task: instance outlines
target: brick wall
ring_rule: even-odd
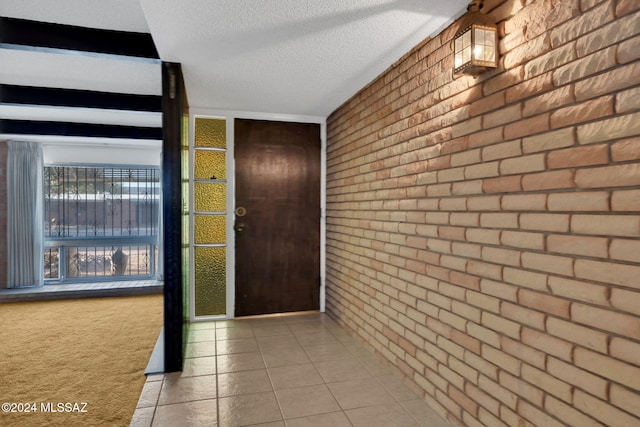
[[[7,178],[6,174],[7,160],[8,146],[6,142],[0,140],[0,289],[7,287],[7,255],[8,257],[7,248]]]
[[[327,311],[394,365],[422,392],[427,402],[453,425],[484,426],[640,426],[640,138],[640,3],[636,0],[487,0],[484,9],[499,23],[502,68],[479,77],[452,78],[451,27],[414,49],[332,114],[328,120],[327,179]]]

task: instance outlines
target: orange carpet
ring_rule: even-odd
[[[145,380],[144,371],[162,326],[162,295],[80,299],[53,301],[8,303],[0,304],[0,401],[2,408],[0,415],[0,426],[128,426],[134,411]]]

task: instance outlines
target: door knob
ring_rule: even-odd
[[[236,232],[240,232],[244,231],[244,229],[245,225],[242,223],[237,223],[234,225],[234,229]]]

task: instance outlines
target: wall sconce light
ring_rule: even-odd
[[[497,27],[488,16],[479,10],[483,7],[482,0],[472,0],[467,7],[467,13],[463,16],[461,20],[453,41],[454,53],[454,74],[463,74],[476,76],[490,68],[496,68],[498,64],[498,58]]]

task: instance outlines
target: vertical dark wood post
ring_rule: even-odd
[[[164,262],[164,356],[165,372],[182,371],[183,357],[183,285],[182,281],[181,222],[182,197],[181,190],[181,151],[183,110],[186,106],[182,72],[180,64],[163,62],[162,67],[163,140],[162,161],[163,210]]]

